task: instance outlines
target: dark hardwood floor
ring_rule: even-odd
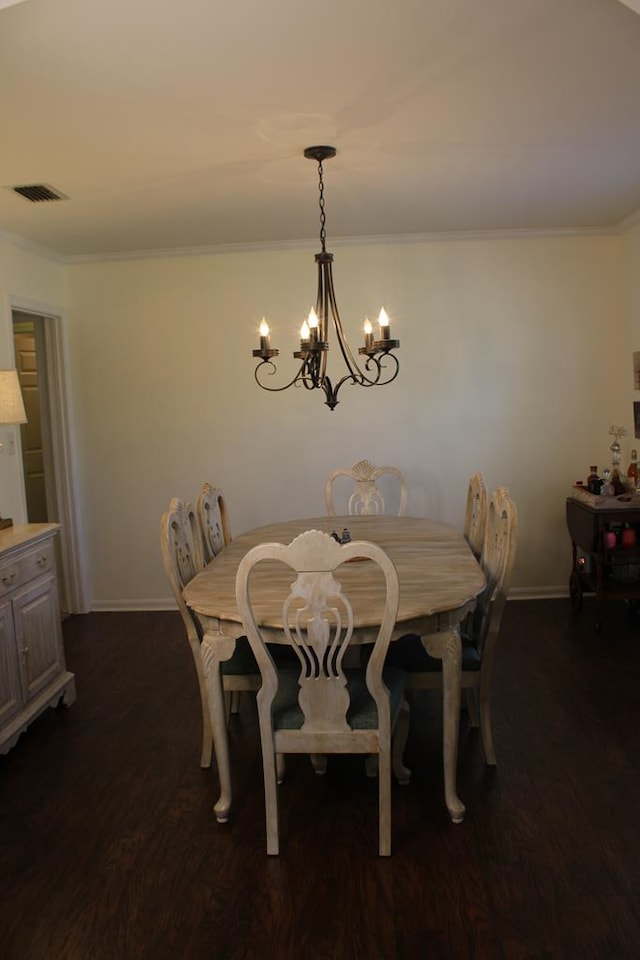
[[[377,784],[365,778],[360,758],[330,758],[327,776],[316,777],[307,758],[289,758],[287,779],[281,788],[281,857],[266,857],[262,779],[255,704],[247,695],[231,727],[235,804],[231,823],[218,826],[211,812],[217,793],[216,772],[199,769],[199,703],[193,665],[177,613],[96,614],[68,619],[64,626],[68,665],[76,674],[78,699],[71,709],[48,710],[0,762],[0,956],[5,960],[235,960],[242,958],[405,958],[519,960],[603,958],[618,960],[640,957],[640,618],[623,604],[609,607],[603,631],[595,633],[588,598],[580,616],[572,615],[568,600],[511,602],[505,612],[495,687],[496,770],[484,766],[478,734],[461,721],[458,791],[468,807],[463,825],[450,824],[443,803],[440,702],[437,694],[414,695],[406,759],[414,774],[410,786],[393,790],[393,855],[388,861],[377,857]]]

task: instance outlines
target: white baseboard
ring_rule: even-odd
[[[177,611],[177,605],[174,599],[164,598],[166,599],[140,600],[127,600],[100,602],[96,602],[91,605],[91,612],[152,612]]]
[[[569,594],[567,586],[561,586],[522,587],[511,589],[508,599],[513,600],[555,599],[564,598],[568,598]]]

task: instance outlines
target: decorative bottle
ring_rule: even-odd
[[[631,461],[627,473],[629,491],[634,492],[638,485],[638,475],[637,452],[634,448],[631,452]]]
[[[618,496],[624,492],[624,486],[617,467],[613,467],[610,479],[610,484],[612,489],[612,493],[614,496]]]
[[[600,495],[601,486],[602,482],[597,472],[597,466],[590,466],[590,473],[587,479],[587,487],[589,492],[596,495]]]

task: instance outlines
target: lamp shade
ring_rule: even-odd
[[[0,424],[19,424],[28,422],[16,369],[0,370]]]

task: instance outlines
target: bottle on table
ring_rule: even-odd
[[[596,495],[600,494],[601,486],[602,482],[597,472],[597,466],[590,466],[590,473],[587,479],[587,487],[589,492]]]
[[[614,495],[614,489],[611,480],[611,470],[607,467],[603,471],[600,490],[601,496],[610,497]]]
[[[631,461],[627,473],[629,491],[633,492],[637,489],[638,483],[638,475],[637,452],[634,448],[631,452]]]
[[[624,493],[625,488],[621,478],[617,467],[613,467],[610,479],[610,485],[612,489],[612,495],[618,496]]]

